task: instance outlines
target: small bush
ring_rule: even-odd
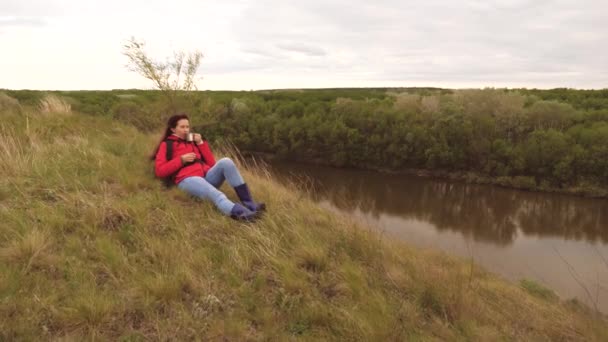
[[[555,292],[531,280],[525,279],[520,280],[520,286],[527,292],[536,297],[548,301],[552,302],[556,302],[560,299]]]

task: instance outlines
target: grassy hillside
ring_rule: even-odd
[[[0,265],[0,340],[92,339],[101,340],[305,340],[361,340],[370,341],[409,340],[608,340],[608,323],[574,301],[564,302],[532,283],[521,287],[504,281],[464,261],[390,241],[348,219],[318,208],[303,191],[278,185],[262,168],[252,167],[242,171],[254,194],[269,205],[269,212],[258,223],[239,223],[221,215],[210,203],[192,200],[175,189],[167,191],[152,176],[151,164],[146,158],[158,138],[107,118],[72,113],[67,106],[21,107],[17,101],[0,93]],[[226,185],[223,190],[234,200],[234,192]]]

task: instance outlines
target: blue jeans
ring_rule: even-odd
[[[242,185],[244,181],[233,161],[228,158],[222,158],[210,169],[204,177],[195,176],[186,178],[178,184],[178,188],[193,196],[203,199],[210,199],[222,213],[229,215],[235,204],[227,198],[224,193],[218,190],[226,179],[232,187]]]

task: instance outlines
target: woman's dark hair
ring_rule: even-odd
[[[176,127],[179,121],[183,119],[189,120],[189,118],[185,113],[181,113],[172,116],[168,119],[166,128],[164,133],[162,137],[156,147],[154,152],[150,157],[151,160],[155,160],[157,154],[160,147],[160,144],[164,141],[173,133],[171,129],[177,128]]]

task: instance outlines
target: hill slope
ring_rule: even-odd
[[[391,242],[347,219],[319,208],[302,192],[276,184],[262,168],[252,168],[242,171],[257,198],[266,201],[270,209],[263,219],[253,224],[239,223],[221,215],[210,203],[190,199],[176,189],[167,191],[152,177],[151,164],[146,158],[157,139],[109,119],[70,113],[42,113],[5,100],[0,118],[0,340],[64,338],[78,340],[85,338],[136,340],[198,339],[261,340],[313,339],[334,340],[600,340],[608,339],[607,323],[574,302],[563,302],[540,291],[531,293],[455,258]],[[233,190],[225,185],[223,190],[234,200]]]

